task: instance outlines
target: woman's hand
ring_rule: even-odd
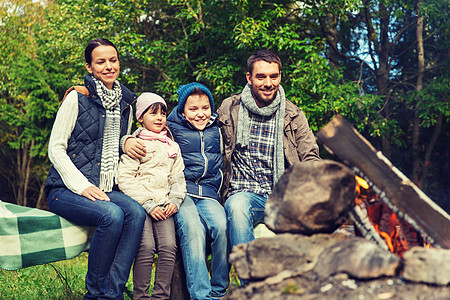
[[[164,210],[166,218],[168,218],[170,217],[178,211],[178,210],[177,206],[173,203],[169,203],[169,204],[165,206]]]
[[[139,159],[143,158],[146,154],[146,151],[145,146],[139,139],[132,137],[128,138],[127,138],[124,144],[124,152],[132,158],[135,159]]]
[[[165,220],[166,218],[164,210],[159,206],[158,206],[154,208],[150,214],[151,217],[156,220],[159,221]]]
[[[92,185],[84,190],[81,194],[83,196],[93,201],[99,200],[106,201],[110,201],[110,199],[106,194],[106,193],[101,190],[97,187]]]

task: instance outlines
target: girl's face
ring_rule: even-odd
[[[118,78],[120,70],[120,65],[117,52],[114,47],[102,45],[95,48],[92,52],[92,60],[91,64],[86,63],[86,69],[104,84],[108,89],[112,89],[114,81]]]
[[[193,94],[188,97],[186,101],[182,115],[198,130],[203,130],[209,122],[211,115],[211,108],[208,96],[203,94],[199,95],[197,94]]]
[[[159,134],[165,127],[166,125],[166,113],[161,110],[161,108],[159,108],[155,111],[151,110],[153,109],[149,109],[137,120],[148,130]]]

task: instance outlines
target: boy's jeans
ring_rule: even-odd
[[[140,204],[131,198],[120,192],[114,191],[106,193],[112,201],[92,201],[85,197],[74,193],[66,188],[54,188],[49,192],[48,204],[51,211],[76,224],[88,226],[97,226],[96,230],[90,245],[88,263],[88,269],[85,282],[87,292],[84,299],[123,299],[123,292],[128,279],[132,263],[138,249],[146,215],[145,211]]]
[[[226,218],[224,208],[218,201],[211,199],[203,199],[191,197],[187,195],[186,196],[180,207],[179,211],[174,215],[176,228],[180,243],[186,275],[187,286],[191,300],[218,298],[223,297],[229,284],[229,274],[230,266],[228,262],[228,250],[226,226]],[[211,280],[207,270],[205,253],[207,241],[211,243]]]
[[[255,240],[254,231],[253,227],[264,221],[264,214],[265,204],[267,200],[267,196],[263,196],[248,192],[239,192],[234,194],[227,199],[224,206],[227,218],[227,224],[229,237],[230,249],[234,246],[241,243],[246,243]]]

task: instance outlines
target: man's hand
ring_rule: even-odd
[[[161,221],[166,219],[165,213],[163,209],[159,206],[158,206],[154,208],[150,214],[151,217],[158,221]]]
[[[101,190],[97,187],[92,185],[84,190],[81,195],[93,201],[99,200],[106,201],[110,201],[110,199],[106,194],[106,193]]]
[[[170,217],[178,211],[178,210],[177,206],[173,203],[170,203],[166,206],[165,206],[164,210],[166,218],[168,218]]]
[[[146,154],[146,151],[145,146],[139,139],[132,137],[128,138],[127,138],[124,144],[124,152],[132,158],[135,159],[139,159],[143,158]]]

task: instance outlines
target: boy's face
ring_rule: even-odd
[[[211,108],[208,96],[203,94],[201,95],[195,94],[189,96],[186,101],[182,115],[198,130],[203,130],[209,122],[211,115]]]
[[[165,128],[166,124],[166,113],[161,111],[160,107],[156,112],[152,112],[151,108],[144,113],[138,120],[147,130],[157,133],[159,133]]]

